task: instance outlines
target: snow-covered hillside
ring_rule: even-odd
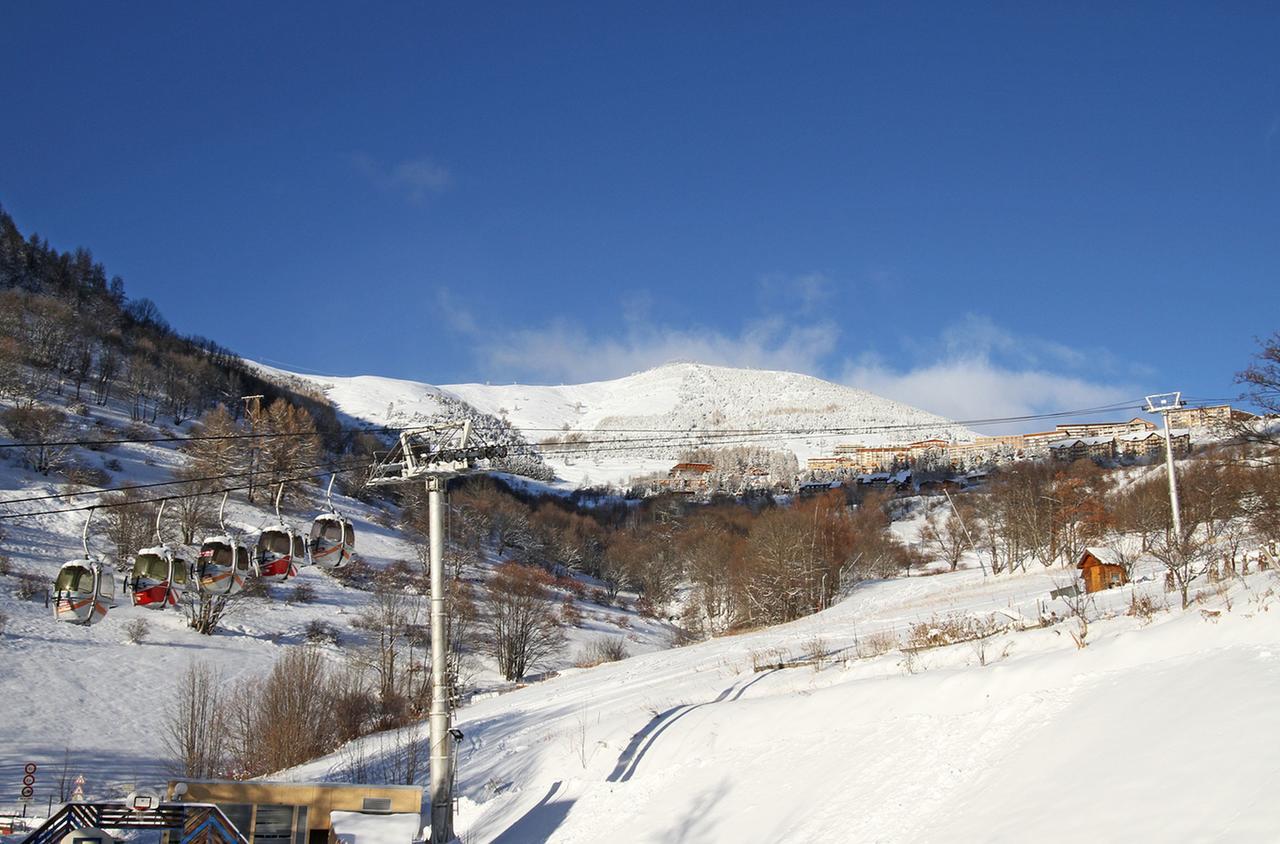
[[[373,600],[370,591],[350,586],[316,567],[303,568],[295,579],[268,587],[269,597],[245,598],[230,611],[215,636],[201,635],[188,628],[183,612],[133,607],[117,576],[116,603],[101,622],[89,627],[55,622],[44,593],[64,562],[82,557],[81,536],[87,513],[46,511],[102,503],[103,497],[91,487],[67,485],[57,474],[43,475],[26,468],[17,450],[0,450],[0,514],[36,514],[0,521],[0,782],[20,783],[25,762],[35,761],[43,771],[37,792],[43,806],[66,759],[71,776],[84,775],[86,796],[117,797],[140,785],[156,786],[167,778],[170,761],[164,748],[165,714],[179,678],[193,662],[215,667],[229,688],[242,678],[266,673],[286,649],[307,643],[308,625],[323,622],[338,640],[318,645],[337,667],[367,640],[358,620]],[[641,653],[668,646],[670,626],[626,610],[579,601],[584,623],[566,630],[567,646],[539,669],[552,671],[573,665],[592,642],[623,639],[628,653]],[[73,448],[68,457],[78,465],[103,471],[111,486],[169,482],[186,460],[174,443],[127,443],[99,449]],[[358,557],[376,570],[404,561],[420,569],[414,534],[395,527],[395,514],[335,493],[334,505],[356,525]],[[87,440],[117,435],[129,425],[128,412],[115,403],[74,416],[74,434]],[[257,530],[277,520],[269,502],[262,497],[252,506],[237,495],[227,504],[226,525],[252,542]],[[107,534],[109,511],[99,510],[91,523],[90,548],[114,561],[114,547]],[[285,519],[304,529],[323,501],[323,487],[295,484],[309,490],[310,504],[284,510]],[[505,686],[492,662],[475,653],[471,680],[480,691]],[[475,582],[487,578],[496,560],[488,555],[464,573]],[[127,626],[144,620],[149,628],[144,641],[131,643]],[[16,807],[16,791],[0,790],[0,815]],[[11,505],[16,500],[71,491],[76,496]],[[314,598],[303,602],[293,600],[298,584],[313,588]],[[143,491],[147,498],[172,493],[172,486]],[[197,549],[188,546],[181,555],[191,561]],[[171,524],[164,539],[176,541]],[[189,423],[172,433],[190,433]]]
[[[450,398],[457,398],[485,413],[505,419],[535,443],[568,431],[587,432],[590,441],[644,437],[644,433],[754,431],[764,432],[825,431],[834,433],[764,433],[744,439],[779,450],[791,450],[801,459],[830,452],[837,443],[885,444],[934,437],[969,438],[974,434],[938,416],[867,392],[796,373],[677,363],[609,381],[557,386],[462,384],[438,387],[411,381],[366,376],[350,378],[306,376],[274,372],[314,383],[348,416],[378,424],[403,424],[437,414]],[[649,441],[630,449],[609,445],[567,458],[548,452],[547,461],[569,482],[598,481],[620,482],[640,473],[667,469],[696,436],[659,444]]]
[[[1280,699],[1280,621],[1273,573],[1256,574],[1190,611],[1157,611],[1151,620],[1124,614],[1133,594],[1166,605],[1156,577],[1101,595],[1085,649],[1076,649],[1072,621],[914,653],[894,649],[876,657],[886,633],[956,613],[1008,620],[1030,616],[1067,572],[1052,570],[986,579],[977,570],[864,585],[839,606],[790,624],[580,671],[460,711],[459,828],[465,843],[543,841],[568,842],[873,841],[1270,840],[1280,819],[1280,805],[1270,796],[1280,765],[1271,720]],[[343,753],[288,772],[297,780],[341,776]],[[1083,803],[1087,783],[1106,784],[1108,799]],[[804,663],[816,651],[827,655],[821,666]]]

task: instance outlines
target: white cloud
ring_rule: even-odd
[[[558,321],[544,327],[519,330],[485,337],[476,349],[495,376],[566,382],[604,380],[676,361],[685,361],[730,366],[810,372],[821,371],[821,362],[834,351],[839,330],[831,323],[797,324],[776,317],[747,323],[738,333],[726,333],[705,327],[675,328],[642,321],[633,317],[612,333],[594,333],[568,321]]]
[[[352,158],[357,169],[379,188],[386,191],[399,193],[413,202],[421,202],[430,194],[440,193],[448,187],[452,180],[451,173],[444,167],[428,157],[422,157],[385,165],[365,153],[357,153]]]
[[[1141,392],[1133,387],[1106,384],[1079,377],[1032,369],[1014,370],[981,358],[942,361],[902,372],[873,362],[850,365],[841,379],[844,383],[954,419],[981,419],[1024,416],[1039,413],[1100,407],[1133,399]],[[1028,430],[1027,423],[1012,423],[1007,425],[982,428],[984,432]]]
[[[800,372],[834,380],[955,419],[1013,417],[1110,405],[1141,396],[1140,388],[1117,381],[1111,355],[1103,349],[1079,350],[1045,339],[1018,335],[979,315],[970,315],[945,328],[938,337],[903,340],[914,362],[891,364],[874,351],[838,362],[841,331],[836,321],[807,319],[799,315],[775,315],[746,322],[736,331],[699,326],[675,326],[653,323],[643,294],[624,303],[618,324],[594,329],[562,318],[544,326],[506,331],[485,330],[443,290],[439,303],[449,325],[474,341],[474,350],[490,378],[552,383],[570,383],[610,379],[675,361]],[[986,432],[1028,429],[1025,422],[982,428]],[[820,281],[810,288],[803,283],[790,289],[821,289]]]

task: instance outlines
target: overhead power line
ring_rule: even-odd
[[[200,435],[148,437],[126,437],[110,439],[88,440],[70,440],[43,442],[39,441],[0,443],[0,449],[39,447],[65,447],[80,446],[85,447],[128,444],[143,444],[250,439],[262,439],[300,437],[320,437],[343,433],[376,433],[399,432],[399,427],[377,426],[351,426],[335,429],[300,432],[282,432],[272,433],[266,432],[211,435]]]
[[[0,505],[8,505],[77,497],[75,496],[96,495],[120,492],[126,493],[130,491],[180,485],[187,483],[196,483],[231,479],[241,477],[252,477],[272,474],[275,470],[269,467],[264,468],[200,477],[184,477],[166,481],[111,487],[98,488],[82,491],[54,493],[15,499],[0,499]],[[322,468],[330,465],[330,461],[310,465],[293,467],[290,471],[297,471]]]
[[[158,496],[154,497],[60,508],[27,513],[12,513],[0,514],[0,520],[34,517],[100,509],[106,509],[213,495],[256,488],[254,484],[253,485],[227,486],[199,492]],[[336,472],[345,471],[368,466],[366,462],[362,461],[351,465],[330,467],[322,472],[279,479],[277,483],[286,483],[321,478]]]

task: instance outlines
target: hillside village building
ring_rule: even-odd
[[[1157,427],[1156,423],[1137,417],[1125,422],[1077,423],[1058,424],[1055,429],[1064,437],[1114,437],[1128,434],[1154,431]]]
[[[706,491],[709,486],[709,477],[715,467],[711,464],[703,463],[683,462],[675,465],[668,473],[667,486],[674,491],[685,492]]]
[[[1228,404],[1203,407],[1185,407],[1167,412],[1168,424],[1173,428],[1223,428],[1233,422],[1246,421],[1256,418],[1253,414],[1233,408]]]
[[[971,442],[955,442],[934,438],[903,444],[876,446],[841,444],[834,447],[834,456],[813,457],[807,461],[808,471],[844,474],[869,474],[892,471],[907,467],[946,467],[957,470],[1007,461],[1047,456],[1065,462],[1088,458],[1099,462],[1150,457],[1164,454],[1164,438],[1154,422],[1138,417],[1125,421],[1066,423],[1057,425],[1054,430],[1019,434],[977,437]],[[1175,456],[1189,454],[1191,444],[1189,430],[1172,431],[1171,440]],[[1208,419],[1235,418],[1227,405],[1220,408],[1196,408],[1194,412],[1209,411]],[[1170,412],[1170,425],[1175,423]]]

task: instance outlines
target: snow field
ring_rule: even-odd
[[[1280,816],[1265,790],[1277,772],[1269,713],[1280,700],[1280,616],[1271,611],[1279,584],[1270,572],[1236,582],[1231,612],[1220,604],[1158,612],[1150,623],[1120,614],[1133,594],[1163,596],[1150,580],[1104,594],[1085,647],[1079,651],[1069,635],[1073,622],[992,636],[981,655],[975,643],[857,659],[858,642],[877,629],[899,629],[951,613],[986,612],[997,604],[1034,608],[1062,570],[983,578],[977,570],[868,584],[831,609],[797,622],[582,670],[463,708],[456,722],[466,736],[460,748],[458,828],[463,841],[983,841],[1064,840],[1263,840]],[[326,778],[338,770],[335,756],[286,772],[291,779]],[[1082,795],[1103,782],[1118,795],[1095,810]],[[816,637],[831,656],[821,669],[802,663]],[[764,667],[781,659],[794,667]]]

